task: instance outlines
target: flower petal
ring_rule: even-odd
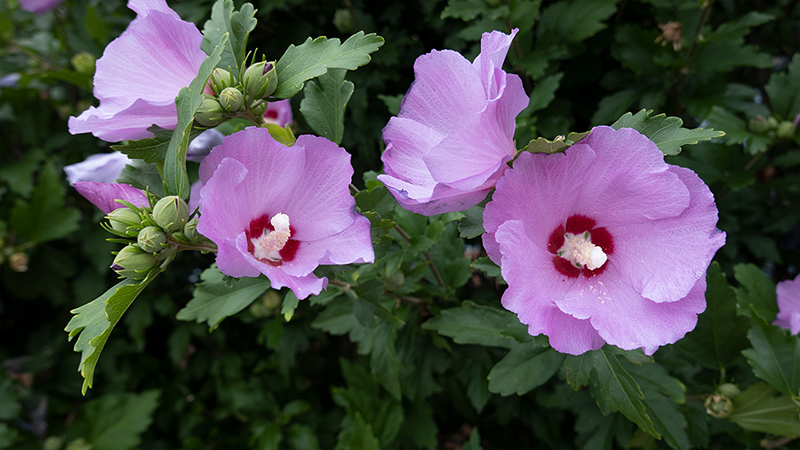
[[[82,162],[65,166],[64,170],[67,175],[67,179],[70,184],[82,181],[93,181],[105,183],[114,183],[124,168],[131,160],[125,155],[118,151],[117,152],[96,154],[89,156]]]
[[[84,197],[106,214],[125,206],[115,201],[117,199],[124,200],[138,207],[147,206],[148,202],[146,195],[140,190],[126,184],[93,182],[95,181],[90,181],[86,182],[77,182],[73,184],[77,191]]]
[[[686,296],[700,278],[704,278],[708,266],[717,250],[724,244],[726,235],[716,228],[718,217],[713,195],[700,178],[691,170],[670,165],[669,172],[676,175],[688,189],[691,195],[691,203],[679,216],[631,225],[607,228],[615,240],[615,250],[608,263],[616,267],[623,281],[631,286],[644,297],[659,303],[675,301]]]
[[[200,204],[202,208],[202,215],[197,227],[198,232],[217,243],[227,239],[233,239],[249,227],[251,220],[255,217],[251,212],[251,200],[247,187],[246,178],[249,172],[245,165],[233,158],[225,158],[219,165],[213,177],[208,180],[200,190]],[[220,258],[218,255],[217,260],[221,270]]]

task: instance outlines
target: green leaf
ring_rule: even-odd
[[[356,204],[362,212],[372,211],[382,216],[386,216],[394,209],[397,204],[393,197],[385,186],[381,185],[376,185],[369,189],[359,191],[355,196]]]
[[[0,420],[11,420],[17,418],[21,412],[21,406],[19,402],[17,393],[13,387],[13,382],[9,379],[3,379],[0,383]]]
[[[461,303],[460,307],[455,307],[442,310],[440,314],[430,319],[422,325],[423,329],[435,331],[440,334],[451,337],[457,344],[474,344],[486,346],[495,346],[511,349],[515,348],[517,343],[510,335],[511,329],[527,335],[527,326],[521,323],[515,314],[505,310],[477,304],[471,301],[467,300]]]
[[[484,206],[476,205],[462,212],[465,216],[460,219],[458,227],[460,237],[466,239],[471,239],[479,236],[485,232],[483,225],[483,218]]]
[[[197,284],[194,290],[192,299],[177,313],[176,319],[186,321],[194,321],[207,324],[210,330],[215,330],[225,318],[233,315],[247,307],[267,290],[270,286],[269,280],[262,277],[256,278],[243,277],[232,286],[226,286],[225,275],[214,266],[201,272],[201,282]]]
[[[767,68],[772,67],[772,61],[768,54],[759,52],[757,46],[744,45],[744,38],[749,32],[751,28],[773,20],[773,16],[753,11],[735,20],[724,23],[702,41],[698,41],[698,45],[692,61],[692,70],[699,72],[707,71],[726,72],[738,66],[745,66],[761,68]]]
[[[746,430],[785,436],[800,436],[800,418],[798,418],[798,407],[790,398],[782,396],[775,396],[777,391],[765,383],[761,382],[753,385],[732,399],[733,406],[732,413],[726,418]]]
[[[328,69],[342,69],[353,70],[368,63],[371,59],[369,55],[383,45],[385,39],[375,34],[366,35],[361,31],[348,38],[342,45],[338,38],[328,39],[322,36],[315,39],[308,38],[301,46],[291,45],[276,64],[278,83],[276,90],[273,94],[276,98],[290,98],[302,89],[305,81],[325,74]]]
[[[564,364],[567,371],[567,378],[571,386],[576,390],[580,387],[589,384],[591,394],[602,411],[619,411],[643,430],[655,438],[660,438],[660,434],[655,429],[652,420],[647,413],[647,408],[644,402],[644,395],[638,383],[619,362],[618,358],[608,346],[598,350],[585,353],[580,356],[567,356]]]
[[[640,132],[654,142],[662,152],[669,156],[679,154],[683,145],[689,145],[724,136],[724,132],[711,129],[705,129],[701,128],[691,129],[682,128],[683,121],[677,117],[668,117],[663,113],[650,118],[651,111],[643,109],[634,115],[629,112],[620,117],[611,127],[618,130],[622,128],[632,128]]]
[[[541,153],[550,154],[562,152],[565,150],[568,145],[564,140],[558,140],[552,141],[542,137],[538,137],[538,138],[529,142],[525,149],[527,151],[533,153]]]
[[[141,434],[152,424],[152,415],[158,405],[159,390],[150,390],[139,395],[133,394],[108,394],[96,400],[88,402],[84,407],[86,419],[90,425],[88,440],[93,450],[126,450],[138,447],[141,442]]]
[[[777,326],[771,326],[759,317],[752,317],[755,322],[746,335],[754,348],[742,351],[755,374],[783,394],[795,399],[800,398],[800,337],[796,335],[791,335],[786,331]]]
[[[346,106],[354,90],[354,86],[352,82],[345,80],[346,69],[329,69],[326,73],[318,77],[318,82],[312,81],[305,85],[304,92],[304,98],[301,102],[300,109],[307,122],[317,134],[339,144],[343,136],[344,128],[344,115]]]
[[[395,346],[396,332],[395,325],[386,321],[382,321],[376,328],[376,333],[373,338],[372,349],[370,360],[371,370],[373,374],[393,397],[400,402],[401,399],[401,390],[399,380],[399,371],[400,365]]]
[[[542,12],[540,21],[537,30],[539,39],[547,38],[549,42],[580,42],[592,36],[607,26],[602,22],[613,15],[616,10],[616,4],[618,0],[579,0],[572,2],[560,2],[552,4]]]
[[[734,268],[734,276],[741,286],[736,289],[736,296],[741,311],[746,315],[750,315],[751,307],[765,322],[770,323],[774,321],[778,312],[776,294],[776,286],[768,276],[758,267],[753,264],[737,264]]]
[[[281,313],[284,317],[287,322],[290,321],[294,314],[294,312],[299,305],[299,300],[291,289],[286,294],[283,300],[281,308]]]
[[[499,278],[502,284],[505,284],[504,280],[501,279],[501,268],[487,257],[480,257],[471,263],[470,267],[481,271],[485,273],[487,277],[494,278]]]
[[[685,386],[679,380],[668,375],[665,369],[656,363],[638,366],[631,364],[626,365],[627,370],[640,386],[643,393],[648,415],[652,418],[654,428],[673,449],[688,450],[691,446],[688,434],[688,423],[679,406],[684,403]]]
[[[126,279],[120,282],[93,301],[71,311],[74,316],[69,322],[65,329],[69,334],[69,341],[79,334],[73,350],[81,353],[81,361],[79,365],[79,370],[84,378],[82,393],[85,395],[87,389],[92,387],[95,368],[101,353],[113,329],[119,321],[122,315],[146,286],[157,276],[159,270],[153,270],[141,281]]]
[[[737,316],[736,293],[733,288],[729,286],[724,275],[721,270],[719,263],[713,261],[708,270],[706,277],[707,283],[706,298],[707,306],[705,311],[699,315],[697,327],[676,344],[676,348],[692,362],[714,370],[722,370],[732,363],[747,346],[746,330],[749,322],[745,317]]]
[[[530,112],[534,112],[546,108],[552,101],[555,97],[555,93],[559,86],[564,75],[563,71],[541,79],[531,93],[531,99],[527,109]]]
[[[450,17],[460,19],[467,22],[471,21],[483,13],[489,12],[489,8],[487,2],[483,0],[450,0],[440,15],[440,19],[445,19]]]
[[[796,115],[800,114],[800,53],[796,53],[789,65],[786,73],[775,73],[771,75],[765,89],[769,97],[773,112],[785,119],[792,120]]]
[[[30,202],[18,197],[11,211],[10,222],[11,227],[17,232],[18,236],[31,242],[40,243],[60,238],[68,235],[78,228],[81,213],[75,208],[65,207],[64,202],[66,190],[60,181],[60,177],[52,163],[46,163],[42,169],[36,186],[33,191]]]
[[[223,35],[213,52],[206,57],[200,66],[198,74],[193,80],[188,87],[183,87],[177,97],[176,102],[178,121],[170,141],[164,161],[164,184],[169,195],[177,195],[188,200],[190,189],[188,175],[186,169],[186,154],[189,143],[194,116],[202,102],[202,93],[210,75],[220,60],[222,52],[226,48],[228,41],[227,35]]]
[[[380,442],[373,432],[371,425],[366,422],[357,410],[353,415],[353,419],[352,428],[349,433],[344,433],[340,434],[336,449],[361,450],[380,450]]]
[[[216,47],[224,41],[224,46],[219,61],[215,66],[230,70],[234,77],[239,78],[238,72],[245,60],[246,54],[246,46],[249,34],[256,27],[257,21],[254,17],[256,11],[251,3],[244,3],[239,11],[234,12],[234,2],[230,0],[216,1],[212,8],[210,20],[205,22],[203,30],[204,37],[200,47],[206,54],[210,55],[216,51]],[[224,38],[227,33],[228,39]]]
[[[539,346],[533,341],[513,346],[506,356],[493,367],[488,375],[489,383],[489,391],[505,396],[515,394],[522,395],[542,385],[550,379],[561,366],[566,355],[557,352],[551,348],[546,349]]]
[[[112,145],[111,148],[125,154],[132,159],[140,159],[149,164],[163,161],[167,152],[172,134],[172,130],[165,130],[158,127],[150,127],[149,131],[153,132],[155,137],[129,141],[125,144],[119,145]]]
[[[116,181],[120,183],[128,184],[136,188],[144,191],[146,190],[160,198],[165,196],[163,181],[158,168],[157,164],[148,164],[141,160],[134,159],[127,165],[123,169]]]
[[[399,112],[400,107],[405,94],[399,94],[391,96],[390,95],[378,94],[377,96],[386,106],[388,111],[391,115],[396,116]]]
[[[725,132],[724,140],[727,145],[732,145],[743,144],[750,154],[754,155],[766,149],[770,141],[766,136],[757,135],[750,132],[745,122],[723,107],[715,105],[711,108],[711,112],[706,119],[710,126]]]
[[[19,433],[16,429],[10,427],[5,423],[0,423],[0,449],[4,449],[11,448],[15,440]]]
[[[479,432],[478,427],[474,427],[471,432],[469,439],[464,444],[461,448],[461,450],[483,450],[483,447],[481,445],[481,440]]]

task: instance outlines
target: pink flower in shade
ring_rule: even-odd
[[[19,0],[20,8],[25,11],[32,12],[38,15],[40,15],[54,8],[64,0]]]
[[[82,181],[94,181],[106,183],[114,183],[126,165],[132,162],[126,155],[118,152],[94,154],[88,157],[82,162],[65,166],[64,170],[67,175],[67,179],[70,184]]]
[[[773,324],[789,330],[793,334],[798,334],[800,331],[800,275],[793,280],[787,280],[778,283],[776,288],[777,302],[779,310],[776,319]]]
[[[288,98],[284,100],[276,101],[268,103],[267,108],[264,114],[264,118],[265,122],[277,124],[283,128],[287,123],[291,124],[293,117],[290,101]]]
[[[497,188],[484,213],[484,245],[491,259],[500,265],[508,287],[501,300],[504,307],[517,314],[532,335],[546,334],[555,350],[577,355],[608,343],[628,350],[639,348],[651,355],[659,346],[675,342],[696,326],[697,315],[705,309],[706,269],[717,250],[724,244],[725,234],[716,228],[717,212],[712,193],[692,170],[666,164],[656,144],[634,130],[596,127],[588,137],[557,155],[522,153],[497,184]]]
[[[129,139],[138,139],[153,136],[146,130],[154,124],[171,130],[177,123],[175,99],[182,87],[188,86],[197,75],[200,65],[206,56],[200,47],[203,37],[195,25],[184,21],[162,0],[129,0],[128,7],[136,12],[137,16],[122,35],[110,43],[97,63],[94,81],[94,95],[100,102],[99,108],[91,107],[80,115],[69,119],[69,131],[73,134],[89,132],[101,139],[111,142]]]
[[[88,200],[106,214],[107,214],[119,208],[126,207],[122,204],[115,201],[118,199],[123,200],[139,207],[148,206],[148,201],[144,192],[129,185],[120,183],[107,183],[88,181],[86,182],[77,182],[73,184],[77,191]]]
[[[502,64],[517,30],[508,35],[497,31],[482,34],[481,53],[471,63],[458,53],[450,50],[434,51],[418,58],[414,64],[415,81],[404,97],[398,116],[392,117],[383,131],[383,139],[388,145],[382,157],[386,174],[378,177],[390,190],[401,206],[415,213],[430,215],[467,209],[483,200],[507,167],[506,163],[516,154],[514,139],[515,117],[530,103],[519,77],[502,71]]]
[[[327,285],[327,279],[316,277],[312,272],[320,265],[374,262],[369,220],[355,212],[355,201],[348,191],[353,172],[348,152],[324,138],[302,135],[291,148],[276,142],[264,128],[251,127],[226,137],[201,163],[199,174],[204,185],[200,191],[201,214],[197,230],[218,245],[217,266],[222,272],[233,277],[255,277],[263,273],[270,279],[273,288],[290,287],[299,299],[320,293]]]

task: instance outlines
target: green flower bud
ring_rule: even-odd
[[[777,128],[777,137],[784,139],[793,139],[795,134],[795,127],[792,122],[784,121],[779,124]]]
[[[251,106],[250,110],[253,115],[257,117],[260,117],[264,115],[268,106],[267,102],[262,102],[252,107]]]
[[[727,398],[732,399],[736,397],[740,392],[739,388],[735,385],[730,383],[726,383],[719,386],[718,389],[719,394]]]
[[[232,112],[236,112],[240,110],[244,102],[244,96],[239,90],[231,87],[227,87],[220,92],[218,102],[219,100],[220,105],[225,111]]]
[[[106,216],[112,229],[120,233],[133,237],[138,235],[138,232],[141,227],[141,218],[138,213],[126,207],[122,207],[113,211]]]
[[[236,85],[236,81],[232,74],[226,70],[220,68],[216,68],[212,73],[209,79],[209,83],[213,89],[215,93],[219,95],[224,88],[232,87]]]
[[[93,74],[95,70],[96,58],[91,54],[87,52],[80,52],[73,56],[70,62],[77,72],[84,74]]]
[[[199,239],[200,235],[196,229],[199,222],[199,219],[196,217],[186,223],[183,230],[183,233],[187,240],[194,243]]]
[[[188,220],[190,214],[188,206],[184,200],[177,196],[167,196],[157,202],[153,209],[153,218],[158,225],[167,232],[174,232],[180,230]]]
[[[136,245],[130,244],[118,252],[112,264],[111,268],[121,276],[125,278],[139,279],[144,278],[148,270],[156,266],[158,261],[156,257],[150,253],[146,253]]]
[[[748,124],[748,127],[751,132],[758,134],[764,134],[769,130],[769,126],[766,120],[763,116],[756,116],[751,118]]]
[[[225,115],[225,111],[218,100],[214,96],[204,95],[201,105],[195,115],[195,118],[200,125],[207,127],[212,127],[220,124],[230,119]]]
[[[720,395],[712,395],[705,400],[704,404],[707,414],[717,418],[723,418],[728,416],[732,412],[733,406],[731,400]]]
[[[767,122],[770,129],[775,130],[778,126],[779,123],[778,122],[776,118],[772,116],[771,116],[767,118]]]
[[[245,71],[243,79],[243,85],[246,92],[255,100],[266,98],[274,92],[277,86],[277,74],[275,69],[274,62],[267,62],[263,61],[252,65]]]
[[[140,248],[146,252],[153,253],[163,250],[163,246],[161,245],[167,243],[167,237],[163,230],[157,227],[149,226],[141,230],[138,235],[137,242]]]

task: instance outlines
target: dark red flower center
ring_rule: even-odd
[[[245,230],[248,252],[260,261],[276,267],[280,266],[284,262],[292,261],[296,255],[297,250],[300,242],[294,239],[289,238],[282,247],[278,251],[279,259],[276,260],[264,257],[257,257],[256,244],[260,240],[275,231],[275,227],[271,224],[272,217],[265,214],[251,221],[249,227]],[[289,225],[290,236],[294,234],[295,230]]]
[[[614,249],[613,238],[605,227],[595,228],[596,220],[582,215],[571,215],[564,225],[559,225],[550,235],[548,241],[548,251],[553,254],[553,263],[558,272],[572,278],[577,278],[581,273],[587,277],[596,276],[604,272],[607,266],[603,258],[596,268],[592,266],[594,260],[588,255],[603,254],[607,257],[612,254]],[[603,251],[595,250],[593,254],[589,252],[596,246]]]

